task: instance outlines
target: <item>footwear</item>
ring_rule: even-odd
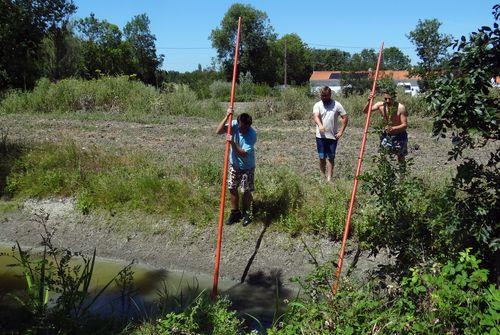
[[[243,221],[242,225],[245,226],[249,225],[252,221],[250,215],[247,213],[246,212],[243,216]]]
[[[231,225],[238,222],[242,219],[242,215],[240,211],[238,210],[231,210],[231,213],[227,221],[226,220],[226,225]]]

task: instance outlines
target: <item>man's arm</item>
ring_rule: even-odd
[[[247,151],[246,151],[237,144],[231,138],[230,142],[232,147],[234,151],[237,155],[243,157],[244,159],[247,155]]]
[[[318,126],[320,134],[323,134],[325,131],[325,129],[321,119],[319,110],[315,106],[313,109],[313,119],[316,125]]]
[[[232,115],[233,113],[233,109],[228,107],[226,115],[222,121],[221,121],[217,127],[216,132],[216,134],[220,135],[226,132],[226,123],[229,117],[229,115]]]
[[[340,129],[335,136],[335,137],[337,140],[341,138],[342,137],[348,123],[348,118],[347,114],[339,116],[341,117],[341,127]]]
[[[371,93],[366,104],[362,112],[366,114],[368,111],[370,100],[372,100],[374,96]],[[380,109],[380,108],[383,104],[383,102],[377,102],[372,105],[372,111],[375,111]]]

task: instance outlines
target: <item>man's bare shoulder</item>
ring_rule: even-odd
[[[398,108],[398,114],[403,115],[407,115],[406,107],[401,103],[399,103]]]

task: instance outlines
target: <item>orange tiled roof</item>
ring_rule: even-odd
[[[379,72],[379,77],[391,77],[395,80],[416,80],[420,79],[419,76],[414,76],[410,77],[408,71],[404,70],[395,71],[395,70],[383,70]],[[321,80],[326,80],[330,79],[330,75],[337,73],[342,73],[342,71],[313,71],[310,77],[310,81]],[[357,73],[369,73],[369,71],[354,71]],[[372,73],[374,74],[374,70]]]

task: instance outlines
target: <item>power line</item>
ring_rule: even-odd
[[[156,49],[161,49],[178,50],[187,50],[204,49],[214,49],[210,47],[156,47]]]
[[[336,45],[332,45],[313,43],[306,43],[307,45],[318,46],[335,48],[352,49],[367,49],[372,48],[370,49],[375,49],[378,47],[370,46],[356,46]],[[396,47],[399,49],[411,49],[415,48],[410,46],[407,46],[403,47]]]

